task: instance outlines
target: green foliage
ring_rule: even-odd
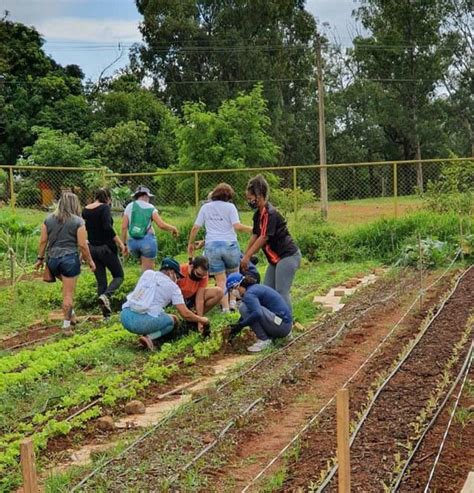
[[[129,172],[151,171],[147,169],[146,160],[146,144],[150,130],[148,126],[142,121],[130,121],[128,122],[119,122],[113,127],[107,128],[101,131],[94,133],[92,137],[96,152],[101,158],[103,162],[110,163],[111,170],[118,173]]]
[[[302,252],[309,260],[326,261],[346,261],[351,260],[374,259],[389,263],[396,260],[407,243],[416,241],[417,236],[430,237],[456,246],[459,242],[459,218],[457,214],[443,214],[420,212],[400,218],[385,219],[379,220],[346,233],[338,233],[329,226],[325,225],[316,225],[297,232],[295,236]],[[469,229],[469,219],[465,219],[465,230]]]
[[[183,170],[255,167],[275,163],[277,156],[278,148],[267,132],[270,122],[267,112],[267,104],[263,97],[261,84],[257,86],[247,94],[241,93],[236,98],[224,101],[216,112],[206,111],[205,105],[201,103],[188,103],[183,106],[183,124],[177,131],[179,168]]]
[[[469,162],[457,163],[447,162],[442,164],[442,169],[439,178],[435,181],[430,181],[427,186],[427,191],[422,196],[425,202],[425,207],[430,210],[440,213],[458,213],[462,215],[469,215],[474,213],[474,161],[467,161]]]
[[[452,253],[448,247],[447,243],[427,238],[419,241],[419,243],[411,243],[405,246],[397,263],[397,265],[427,268],[432,268],[443,264]]]
[[[312,190],[304,190],[299,187],[295,189],[285,188],[280,188],[272,189],[271,196],[272,203],[279,208],[279,209],[287,218],[290,213],[295,211],[295,203],[296,205],[296,212],[300,211],[304,207],[316,203],[316,198]]]

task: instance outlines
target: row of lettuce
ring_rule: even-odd
[[[119,402],[136,397],[150,385],[164,383],[172,375],[178,373],[183,366],[193,365],[199,359],[208,357],[221,349],[223,341],[222,330],[225,324],[223,317],[216,317],[210,338],[202,339],[198,333],[192,332],[171,343],[164,343],[159,351],[150,355],[143,364],[103,375],[100,380],[85,377],[82,384],[74,388],[40,412],[13,420],[0,420],[0,491],[8,491],[18,486],[20,480],[18,463],[20,441],[31,436],[37,450],[44,449],[52,437],[66,435],[73,430],[83,428],[90,420],[99,416]],[[62,338],[52,343],[29,350],[25,350],[0,358],[0,417],[12,411],[4,407],[16,399],[22,399],[27,389],[36,383],[55,378],[66,377],[74,372],[93,371],[95,366],[102,364],[101,355],[119,345],[135,342],[135,338],[124,330],[119,324],[98,328],[67,338]]]

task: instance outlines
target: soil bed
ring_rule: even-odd
[[[474,398],[469,393],[466,385],[460,400],[457,410],[467,412],[469,416],[464,424],[457,417],[453,420],[430,486],[430,491],[437,491],[447,493],[456,493],[462,490],[463,486],[470,471],[474,470],[474,427],[472,421]],[[445,407],[433,426],[428,432],[413,460],[409,470],[399,489],[400,493],[411,493],[417,491],[423,491],[428,479],[449,421],[451,412],[460,388],[461,382],[452,394]],[[474,369],[471,369],[468,379],[472,384],[474,376]]]
[[[474,269],[471,269],[464,277],[449,301],[405,362],[381,393],[359,433],[351,449],[351,490],[367,493],[383,491],[384,485],[389,486],[408,453],[407,449],[414,434],[414,425],[440,381],[443,371],[452,355],[454,347],[461,339],[474,306],[474,293],[472,286],[474,279]],[[335,420],[335,408],[331,405],[321,418],[317,426],[306,435],[297,461],[290,464],[282,491],[290,491],[320,484],[322,472],[327,471],[327,463],[335,457],[336,443]],[[367,392],[379,373],[386,372],[392,365],[403,346],[419,330],[412,326],[402,339],[398,337],[385,347],[382,355],[374,360],[349,386],[350,394],[351,420],[358,423],[362,411],[367,402]],[[451,371],[451,375],[457,374],[468,349],[468,344],[464,344]],[[336,491],[336,481],[332,480],[326,491]]]

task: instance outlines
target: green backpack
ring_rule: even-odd
[[[141,207],[134,201],[132,208],[131,218],[128,231],[130,236],[135,239],[141,239],[145,237],[149,228],[151,219],[154,209],[152,208],[147,208],[145,209]]]

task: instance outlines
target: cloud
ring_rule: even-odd
[[[43,19],[36,23],[35,28],[49,41],[56,40],[71,41],[98,42],[108,43],[116,41],[129,42],[141,41],[141,37],[138,27],[138,21],[132,20],[97,19],[74,17],[55,17],[57,18]]]

